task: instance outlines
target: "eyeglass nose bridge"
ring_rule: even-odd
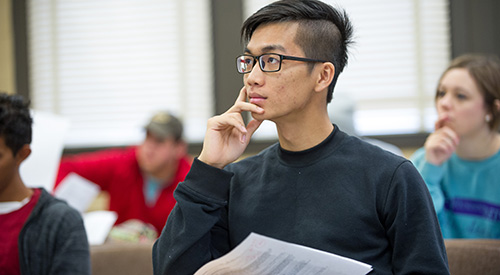
[[[257,67],[263,72],[265,72],[265,65],[263,61],[263,56],[265,55],[262,55],[258,56],[251,56],[253,61],[251,65],[251,67],[246,73],[248,74],[253,72],[255,67]]]

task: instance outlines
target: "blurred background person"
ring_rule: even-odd
[[[410,157],[422,175],[432,196],[444,238],[500,238],[500,136],[499,132],[500,116],[500,62],[497,56],[477,55],[462,55],[454,59],[442,75],[437,88],[435,99],[438,118],[435,124],[435,130],[427,139],[423,147],[418,150]]]
[[[56,181],[56,189],[66,176],[73,172],[98,185],[102,191],[107,191],[109,198],[109,206],[108,210],[116,212],[118,216],[115,224],[118,225],[130,220],[137,221],[152,225],[157,233],[161,232],[169,214],[175,204],[173,193],[179,182],[183,181],[190,168],[192,160],[187,153],[187,145],[183,138],[183,125],[179,119],[167,112],[157,112],[145,127],[146,137],[140,145],[116,149],[110,149],[64,156],[61,161]]]
[[[78,211],[72,208],[62,201],[53,197],[44,188],[30,188],[26,186],[21,177],[19,171],[20,165],[31,153],[30,145],[32,138],[32,119],[28,105],[21,96],[0,93],[0,274],[90,274],[90,260],[89,247],[83,221]]]

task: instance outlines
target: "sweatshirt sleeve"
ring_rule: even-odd
[[[411,160],[423,178],[427,186],[433,201],[434,207],[437,214],[441,213],[444,207],[444,195],[440,185],[442,179],[444,174],[444,165],[438,166],[432,164],[426,161],[425,156],[425,148],[420,148],[411,156]]]
[[[153,246],[153,266],[154,274],[192,274],[204,264],[227,253],[230,249],[227,227],[227,213],[226,209],[230,183],[233,173],[218,169],[205,164],[196,158],[184,182],[180,183],[174,193],[177,203],[172,211],[160,236]]]
[[[446,251],[438,220],[435,212],[432,206],[431,198],[428,191],[417,170],[412,166],[410,162],[403,162],[394,173],[386,198],[384,210],[384,225],[387,231],[387,236],[393,248],[393,270],[395,274],[449,274]]]

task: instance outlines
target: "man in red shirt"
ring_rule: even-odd
[[[71,172],[75,173],[98,185],[102,191],[106,191],[109,196],[109,210],[117,213],[117,225],[129,220],[134,219],[153,225],[159,234],[162,230],[169,214],[175,204],[173,193],[179,182],[183,181],[190,168],[192,160],[187,154],[187,145],[182,138],[183,127],[180,120],[167,112],[160,112],[155,114],[145,128],[146,132],[146,137],[142,144],[122,149],[111,149],[62,157],[56,181],[56,188],[63,179]]]

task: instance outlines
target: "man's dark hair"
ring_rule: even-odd
[[[328,89],[327,98],[327,103],[331,102],[334,87],[337,81],[339,75],[347,64],[348,54],[347,48],[349,44],[353,43],[352,38],[353,29],[345,10],[336,9],[329,5],[320,1],[314,0],[281,0],[263,7],[247,19],[244,23],[241,30],[241,37],[245,47],[249,42],[254,32],[261,24],[288,22],[298,22],[299,26],[294,40],[296,44],[302,48],[306,57],[316,59],[331,61],[335,67],[335,74],[332,82]],[[315,64],[311,63],[311,71]]]
[[[13,155],[16,155],[19,150],[26,144],[30,144],[32,140],[32,119],[29,108],[29,101],[26,101],[21,95],[10,95],[0,92],[0,137],[4,138],[6,146],[11,149]]]

